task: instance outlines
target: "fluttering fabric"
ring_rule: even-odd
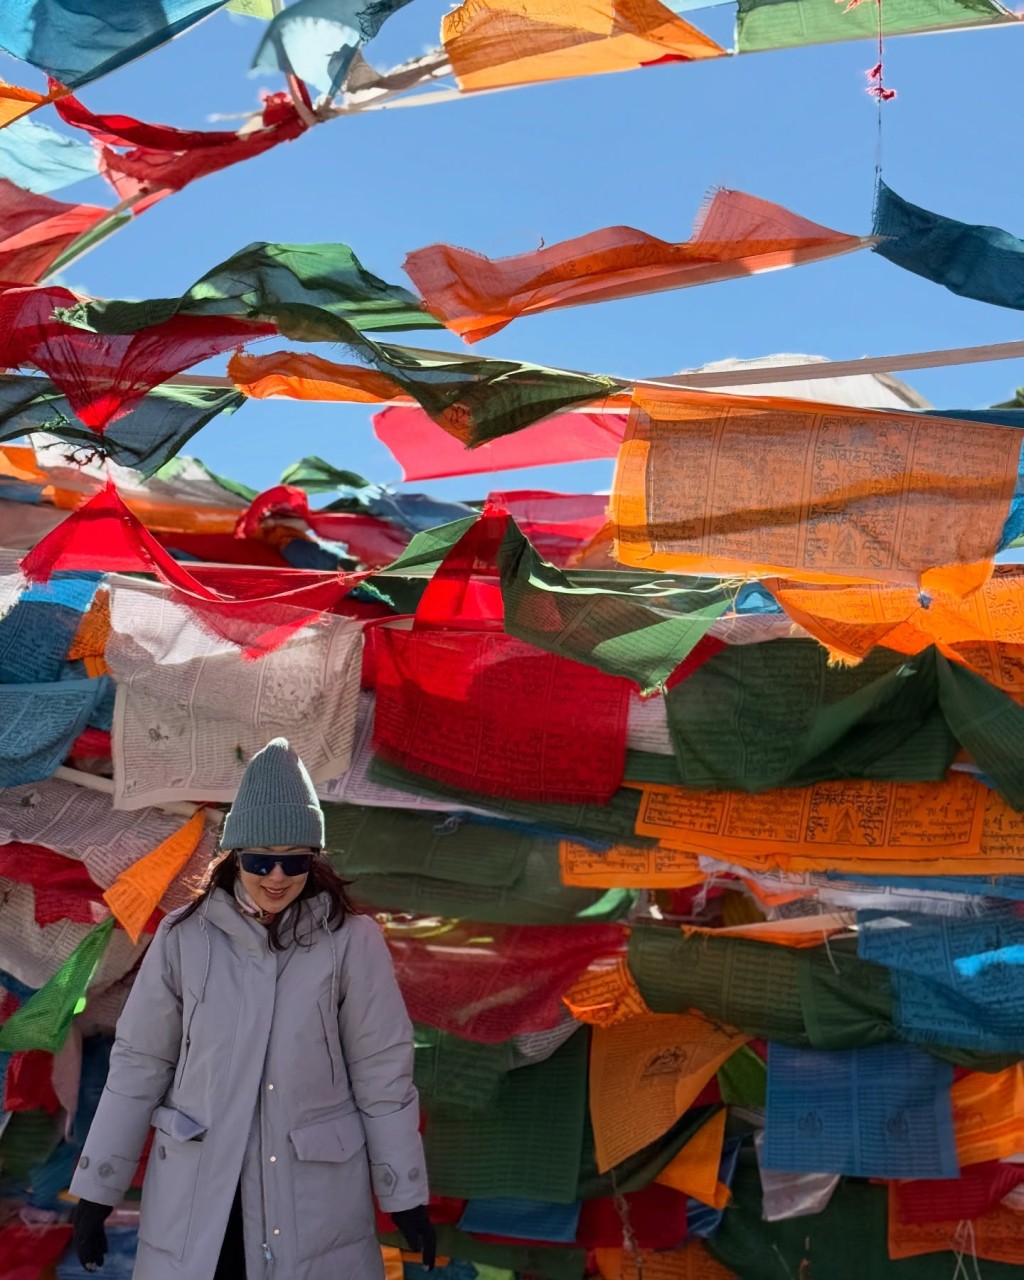
[[[914,415],[849,409],[786,399],[723,396],[695,391],[636,392],[627,435],[618,457],[611,506],[616,556],[621,563],[645,569],[769,576],[776,573],[806,581],[885,581],[967,595],[987,580],[1015,494],[1023,435],[1012,428]]]
[[[341,365],[314,354],[283,351],[258,355],[243,352],[233,356],[228,366],[228,375],[245,396],[258,399],[291,399],[376,404],[407,396],[398,384],[375,370],[368,370],[356,365]],[[432,433],[442,448],[448,442]]]
[[[499,88],[591,74],[627,70],[662,61],[687,61],[724,56],[725,49],[655,0],[602,0],[585,6],[576,0],[531,0],[515,8],[503,0],[466,0],[442,18],[442,39],[453,70],[462,91]]]
[[[433,431],[430,416],[419,407],[391,406],[373,416],[373,431],[379,441],[386,446],[400,467],[404,482],[524,468],[615,457],[624,436],[628,419],[625,413],[602,412],[597,404],[593,413],[581,408],[569,413],[556,413],[537,425],[527,426],[515,434],[493,439],[472,448],[455,437]]]
[[[65,204],[46,196],[25,191],[6,178],[0,178],[0,281],[7,285],[33,285],[41,280],[68,246],[92,229],[97,228],[108,215],[108,211],[97,206]]]
[[[877,39],[880,20],[883,36],[979,26],[1014,20],[1004,7],[993,0],[886,0],[880,5],[869,3],[838,4],[806,3],[802,0],[739,0],[737,24],[737,44],[739,53],[856,39]]]
[[[7,83],[0,79],[0,129],[6,128],[10,123],[23,117],[69,93],[71,91],[52,81],[49,93],[45,95]]]
[[[777,205],[739,191],[715,190],[699,215],[690,240],[673,244],[631,227],[611,227],[512,257],[494,259],[446,244],[435,244],[408,254],[404,267],[432,312],[469,343],[494,335],[517,317],[543,312],[553,308],[600,302],[740,277],[763,271],[815,261],[864,247],[870,240],[836,232],[802,218]]]
[[[365,269],[347,244],[296,245],[254,242],[206,273],[180,297],[134,302],[96,300],[78,305],[67,319],[83,328],[110,335],[128,334],[176,319],[241,317],[276,322],[294,307],[299,318],[308,310],[329,325],[333,319],[358,330],[401,330],[439,327],[439,322],[429,315],[416,297],[401,287],[390,285]]]
[[[266,94],[258,115],[241,131],[196,131],[143,122],[128,116],[92,113],[73,95],[59,101],[58,111],[64,122],[91,135],[99,150],[99,171],[122,200],[132,199],[134,212],[139,213],[171,191],[178,191],[192,181],[268,151],[279,144],[295,140],[308,128],[288,93]]]
[[[231,414],[244,403],[244,397],[227,389],[160,385],[144,396],[131,412],[111,423],[100,437],[76,417],[65,395],[48,379],[26,375],[0,376],[0,441],[16,439],[28,432],[43,431],[68,443],[73,456],[92,458],[99,454],[149,477],[171,459],[196,432],[220,414]]]
[[[904,200],[879,179],[874,216],[875,251],[896,265],[941,285],[958,295],[1018,310],[1024,309],[1024,241],[997,227],[967,224],[929,211]]]
[[[267,572],[240,568],[221,573],[191,573],[168,554],[123,503],[112,483],[63,521],[21,561],[22,570],[31,581],[46,581],[57,570],[103,567],[105,571],[153,574],[173,590],[177,598],[197,612],[206,626],[240,646],[253,658],[276,647],[295,631],[329,610],[362,579],[362,575],[333,573],[312,574],[300,585],[292,586],[290,578],[282,589],[279,578],[275,578],[270,592]],[[209,580],[220,583],[220,589],[206,584]]]
[[[162,45],[223,6],[227,0],[137,0],[120,7],[115,19],[108,0],[5,0],[0,18],[0,48],[46,72],[72,89],[106,74]]]
[[[600,399],[624,389],[624,384],[608,377],[572,373],[519,362],[470,358],[373,342],[362,330],[428,327],[438,324],[407,291],[386,284],[364,270],[346,245],[282,246],[257,243],[208,273],[181,298],[140,302],[94,301],[68,310],[61,317],[84,329],[113,334],[130,333],[184,314],[223,317],[245,315],[251,320],[272,321],[280,333],[295,340],[342,343],[416,399],[435,422],[464,443],[472,446],[521,429],[573,404]]]
[[[996,1208],[1006,1196],[1024,1181],[1024,1166],[998,1161],[990,1161],[963,1167],[957,1179],[908,1180],[897,1182],[893,1188],[891,1203],[899,1222],[911,1224],[944,1222],[955,1223],[979,1217]]]
[[[386,19],[410,0],[297,0],[274,16],[258,47],[253,63],[254,69],[290,73],[313,85],[323,94],[333,96],[341,88],[356,52],[361,44],[375,37]]]
[[[183,369],[202,360],[274,332],[271,325],[219,315],[174,316],[151,327],[124,335],[99,334],[71,326],[60,317],[79,300],[65,288],[54,286],[37,289],[12,289],[0,296],[0,320],[5,332],[3,356],[8,365],[32,364],[48,375],[66,396],[70,406],[84,425],[98,431],[135,407],[151,389]]]
[[[92,147],[33,120],[19,119],[6,126],[0,133],[0,176],[25,190],[38,194],[45,194],[96,175],[99,161]]]
[[[0,1027],[0,1051],[32,1050],[41,1049],[53,1053],[62,1047],[74,1016],[84,1005],[85,994],[108,945],[114,926],[114,918],[110,918],[90,931],[52,978]]]

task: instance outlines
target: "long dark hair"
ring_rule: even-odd
[[[330,909],[326,919],[328,928],[334,932],[341,926],[347,915],[362,913],[347,892],[350,882],[343,879],[333,868],[325,856],[318,856],[314,860],[305,884],[296,902],[326,893],[330,900]],[[217,888],[223,889],[233,898],[238,871],[238,864],[233,850],[229,850],[209,868],[205,882],[194,899],[168,927],[174,928],[196,912]],[[272,950],[283,950],[297,939],[296,928],[298,913],[285,911],[276,916],[267,927],[268,941]],[[292,932],[290,937],[282,937],[282,915],[290,919]]]

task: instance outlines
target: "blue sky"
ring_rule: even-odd
[[[208,268],[251,241],[346,241],[371,271],[408,285],[400,268],[406,251],[443,239],[493,256],[517,253],[606,225],[626,223],[671,240],[685,239],[706,191],[715,185],[743,189],[847,233],[869,232],[877,141],[876,106],[863,89],[876,51],[867,41],[585,78],[407,110],[382,111],[336,120],[266,155],[203,180],[159,204],[68,271],[67,283],[101,296],[177,295]],[[863,251],[826,263],[726,283],[526,318],[474,348],[475,352],[630,377],[657,375],[719,359],[799,351],[836,358],[1016,340],[1023,336],[1021,313],[965,300]],[[1020,164],[1020,83],[1024,30],[1006,28],[890,39],[886,48],[886,80],[899,94],[884,110],[884,177],[898,193],[943,214],[1024,234],[1024,176]],[[88,107],[186,127],[212,127],[210,116],[246,111],[274,80],[247,72],[263,24],[221,12],[174,43],[80,91]],[[381,482],[397,482],[398,466],[374,437],[366,407],[259,401],[201,431],[188,448],[215,469],[262,488],[275,483],[285,464],[313,453]],[[1024,361],[917,372],[907,379],[940,408],[980,407],[1008,397],[1024,379]],[[448,497],[480,497],[490,488],[603,489],[611,482],[611,461],[409,485]],[[447,0],[416,0],[392,19],[366,52],[375,65],[386,67],[434,46]],[[688,16],[729,44],[733,9],[729,5]],[[111,203],[97,179],[56,194],[60,198]],[[39,78],[4,58],[0,76],[34,86]],[[460,349],[458,338],[441,333],[414,336],[415,344]]]

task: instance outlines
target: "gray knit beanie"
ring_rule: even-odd
[[[322,849],[325,843],[324,819],[313,784],[304,765],[285,738],[276,738],[253,757],[247,766],[233,804],[225,820],[220,845],[225,849],[291,845]]]

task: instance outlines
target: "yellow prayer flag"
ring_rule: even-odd
[[[171,884],[195,851],[203,834],[205,816],[203,810],[197,810],[184,826],[122,873],[103,895],[104,900],[134,943],[138,942],[143,928]]]
[[[644,1015],[607,1027],[594,1027],[590,1059],[590,1106],[598,1168],[602,1173],[662,1136],[692,1104],[718,1069],[748,1038],[744,1033],[695,1012],[678,1015]]]
[[[705,1123],[667,1166],[655,1180],[660,1183],[717,1209],[724,1209],[730,1198],[730,1191],[718,1178],[724,1140],[727,1112],[723,1107]]]

